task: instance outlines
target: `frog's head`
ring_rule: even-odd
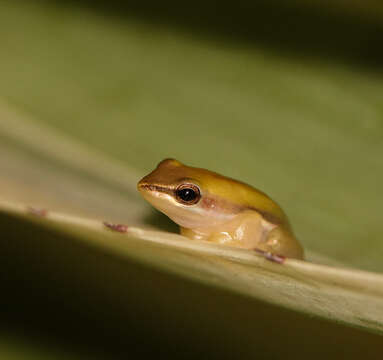
[[[231,218],[242,209],[240,205],[230,200],[231,193],[235,192],[229,179],[207,170],[198,168],[189,167],[174,159],[165,159],[159,163],[156,169],[139,181],[138,185],[138,189],[144,198],[156,208],[165,214],[182,227],[189,228],[200,228],[214,226],[226,221]]]

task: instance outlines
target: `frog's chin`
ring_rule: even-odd
[[[157,209],[161,211],[177,224],[182,227],[191,229],[196,228],[203,228],[214,227],[227,220],[227,219],[218,214],[213,211],[208,211],[200,206],[199,203],[192,205],[187,205],[179,203],[169,194],[154,191],[152,192],[142,192],[143,197]]]

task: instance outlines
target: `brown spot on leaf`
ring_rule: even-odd
[[[116,224],[110,223],[105,221],[105,222],[102,223],[108,228],[114,231],[122,233],[126,233],[128,230],[128,226],[123,224]]]
[[[27,212],[35,216],[42,217],[46,217],[48,213],[49,212],[45,209],[41,209],[32,207],[27,207]]]

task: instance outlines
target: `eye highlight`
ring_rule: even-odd
[[[200,189],[196,185],[192,184],[182,184],[176,189],[175,193],[177,201],[183,204],[190,205],[196,204],[200,199],[201,197]]]

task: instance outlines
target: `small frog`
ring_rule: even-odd
[[[194,240],[204,240],[226,245],[253,250],[270,255],[280,255],[292,258],[303,259],[303,250],[293,233],[287,217],[277,203],[262,192],[244,183],[218,174],[209,170],[187,166],[174,159],[165,159],[159,163],[155,170],[140,180],[138,184],[138,189],[142,196],[156,208],[165,214],[180,226],[180,231],[182,235]]]

